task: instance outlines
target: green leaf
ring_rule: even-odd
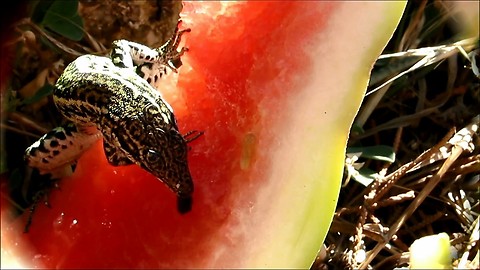
[[[355,147],[351,147],[347,148],[347,153],[360,153],[360,156],[364,158],[377,160],[384,161],[392,163],[395,161],[395,153],[392,147],[384,145],[378,145],[376,146]]]
[[[33,22],[37,24],[41,24],[48,10],[54,2],[56,0],[35,0],[31,2],[30,2],[32,9],[32,11],[30,17],[32,21]]]
[[[53,85],[47,84],[46,84],[38,90],[34,95],[28,98],[25,98],[21,103],[26,105],[34,103],[45,97],[46,97],[52,94],[54,89]]]
[[[81,40],[83,36],[83,21],[78,12],[78,0],[55,0],[49,7],[46,11],[42,21],[41,25],[63,36],[72,40],[77,41]],[[46,8],[42,5],[42,11]]]
[[[349,167],[349,171],[353,179],[366,187],[370,185],[375,179],[378,175],[376,172],[367,168],[361,168],[357,170],[356,171],[353,167]]]

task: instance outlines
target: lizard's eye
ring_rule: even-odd
[[[150,164],[158,163],[159,162],[161,157],[159,153],[153,150],[149,149],[146,153],[146,161]]]

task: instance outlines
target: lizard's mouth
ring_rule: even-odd
[[[179,196],[177,199],[177,209],[179,213],[184,214],[189,212],[192,208],[193,200],[191,195],[184,197],[183,196]]]

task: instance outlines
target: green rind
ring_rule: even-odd
[[[340,10],[336,10],[327,30],[323,29],[318,41],[319,50],[311,52],[318,77],[292,98],[290,111],[295,111],[288,123],[296,123],[279,139],[289,143],[282,144],[271,164],[276,164],[270,177],[282,183],[281,187],[276,186],[270,187],[270,193],[276,196],[278,203],[274,206],[269,206],[270,194],[261,193],[258,199],[258,208],[265,210],[265,221],[259,228],[258,233],[262,239],[249,251],[250,259],[244,267],[291,268],[309,268],[323,242],[331,223],[336,205],[342,177],[346,145],[350,128],[364,96],[373,64],[391,37],[407,3],[403,2],[343,2]],[[327,46],[323,40],[331,40],[334,36],[336,41]],[[343,46],[347,43],[356,44],[352,47]]]

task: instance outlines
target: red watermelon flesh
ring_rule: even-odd
[[[166,80],[162,94],[174,109],[181,131],[200,130],[205,134],[190,144],[189,163],[195,186],[192,212],[182,215],[177,212],[175,195],[157,179],[137,166],[113,167],[108,164],[100,141],[85,153],[80,160],[74,175],[59,182],[61,189],[52,192],[50,198],[51,209],[42,206],[37,209],[29,234],[22,234],[25,218],[12,221],[2,218],[2,253],[20,251],[24,265],[66,268],[139,268],[194,268],[309,267],[322,243],[333,215],[343,170],[344,151],[349,129],[364,93],[371,67],[395,29],[404,7],[405,2],[352,2],[294,1],[208,2],[185,2],[182,14],[183,26],[193,30],[184,36],[185,44],[190,50],[182,57],[183,66]]]

